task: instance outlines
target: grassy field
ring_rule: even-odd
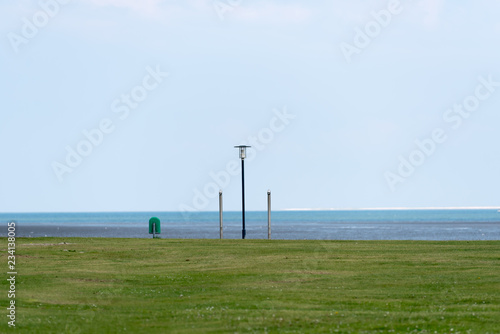
[[[16,329],[7,327],[7,311],[4,306],[0,332],[35,333],[252,333],[466,333],[500,333],[500,242],[326,241],[207,240],[38,238],[16,239]],[[2,280],[1,304],[7,306],[8,281]],[[7,241],[2,237],[5,273],[7,277]]]

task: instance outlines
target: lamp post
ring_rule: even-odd
[[[242,239],[245,239],[246,234],[245,223],[245,203],[244,172],[244,160],[246,157],[246,148],[248,148],[252,146],[240,145],[234,147],[239,149],[239,156],[241,160],[241,165],[242,185]]]

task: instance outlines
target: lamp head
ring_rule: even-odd
[[[248,148],[252,146],[240,145],[238,146],[236,146],[234,147],[239,149],[239,156],[241,160],[242,158],[242,160],[246,158],[246,148]]]

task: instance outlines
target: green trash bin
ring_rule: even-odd
[[[151,217],[149,221],[149,234],[153,234],[153,238],[155,234],[160,234],[161,232],[161,224],[159,218],[155,217]]]

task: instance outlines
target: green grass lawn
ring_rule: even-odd
[[[16,286],[16,329],[7,327],[8,282],[3,279],[0,298],[3,311],[0,332],[35,333],[249,333],[389,333],[500,333],[500,241],[448,242],[401,241],[290,241],[246,240],[199,240],[68,238],[25,238],[16,240],[16,268],[18,272]],[[3,237],[4,273],[7,278],[7,240]]]

